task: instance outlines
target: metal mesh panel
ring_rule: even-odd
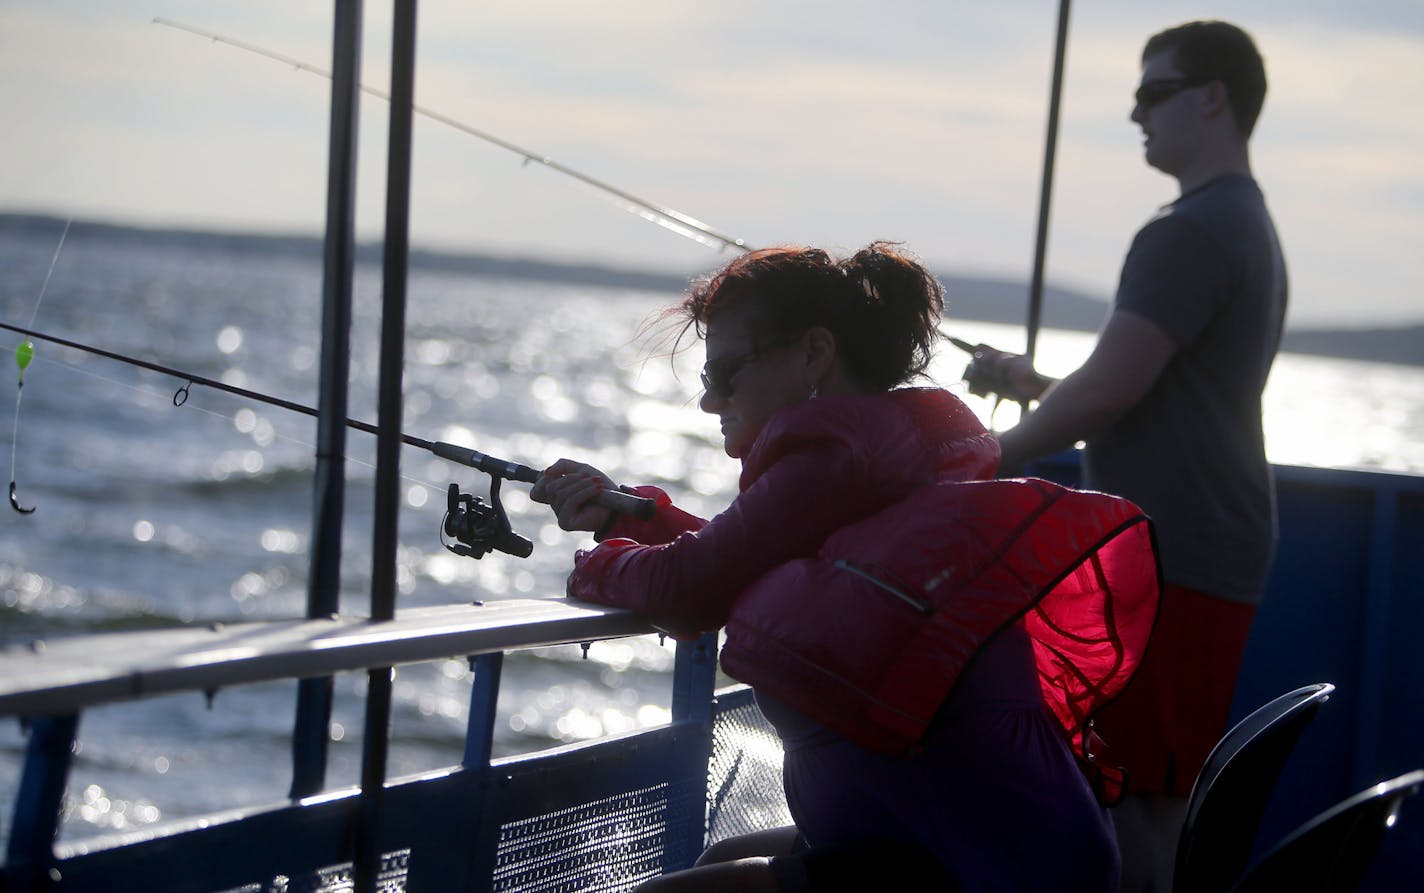
[[[703,792],[697,785],[662,783],[570,808],[502,825],[491,890],[530,893],[600,893],[625,890],[662,872],[665,846],[664,832],[668,825],[683,826],[690,813],[700,819],[703,807]]]
[[[296,877],[278,876],[267,884],[254,883],[222,892],[224,893],[350,893],[354,888],[352,874],[353,866],[350,862],[328,867]],[[406,849],[383,855],[376,885],[376,893],[405,893],[411,851]]]
[[[792,820],[785,800],[781,771],[783,751],[778,737],[755,704],[749,688],[740,687],[718,692],[707,790],[709,813],[707,842],[711,844],[732,836],[791,824]]]
[[[541,765],[537,771],[512,772],[498,787],[503,806],[489,805],[508,819],[499,825],[489,889],[495,893],[622,893],[670,868],[683,868],[702,846],[736,835],[791,824],[781,784],[782,751],[779,739],[756,706],[749,689],[740,687],[718,692],[714,705],[711,751],[705,774],[684,774],[666,759],[689,746],[689,738],[662,741],[639,738],[607,744],[599,755],[571,754],[578,762]],[[267,882],[249,884],[224,893],[347,893],[352,890],[350,863],[335,865],[300,876],[278,876]],[[405,893],[411,850],[385,855],[378,883],[379,893]],[[531,806],[531,800],[546,804],[534,816],[520,810],[519,804]],[[601,770],[616,770],[601,783],[593,783]],[[683,838],[675,841],[668,836],[670,828]],[[706,827],[705,842],[698,834]]]

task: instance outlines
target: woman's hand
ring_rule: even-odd
[[[530,491],[530,497],[533,501],[550,505],[555,513],[561,528],[567,531],[598,531],[611,520],[614,513],[609,509],[591,502],[604,490],[617,490],[617,485],[605,474],[592,466],[569,459],[560,459],[544,470]]]

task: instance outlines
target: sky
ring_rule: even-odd
[[[899,240],[939,272],[1027,281],[1032,267],[1058,3],[1047,0],[722,0],[425,1],[419,4],[417,103],[756,245],[801,243],[849,252],[875,239]],[[1046,265],[1048,283],[1108,299],[1133,232],[1176,193],[1176,182],[1143,164],[1140,132],[1128,120],[1143,40],[1160,29],[1194,18],[1227,18],[1253,33],[1266,61],[1270,88],[1251,157],[1286,248],[1292,283],[1291,328],[1424,323],[1424,5],[1417,0],[1100,0],[1073,4]],[[332,4],[299,0],[0,0],[0,212],[36,212],[150,226],[319,235],[325,222],[329,81],[283,64],[152,22],[162,16],[330,69]],[[433,120],[416,119],[411,214],[414,246],[692,273],[714,269],[730,256],[650,224],[585,185]],[[361,239],[381,238],[388,112],[382,101],[362,98],[357,227]],[[363,35],[363,83],[389,88],[390,4],[367,2]]]

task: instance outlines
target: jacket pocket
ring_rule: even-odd
[[[856,566],[845,559],[840,559],[833,562],[834,567],[848,571],[866,580],[878,588],[890,594],[899,600],[928,616],[934,614],[934,607],[927,599],[919,598],[884,580],[869,571]]]

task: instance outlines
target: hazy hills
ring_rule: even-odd
[[[576,282],[678,294],[686,287],[690,275],[651,272],[587,264],[576,264],[478,254],[452,254],[413,249],[409,258],[413,268],[456,271],[474,274],[567,283]],[[73,221],[69,238],[92,238],[151,247],[163,246],[243,254],[321,257],[322,245],[318,237],[261,235],[144,228],[88,221]],[[1423,323],[1404,327],[1356,329],[1291,329],[1285,335],[1283,348],[1293,352],[1424,366],[1424,327]],[[1019,282],[939,273],[947,289],[949,318],[1023,325],[1026,318],[1027,286]],[[1046,327],[1091,331],[1102,323],[1107,303],[1075,291],[1046,286],[1042,322]],[[65,221],[55,217],[27,214],[0,214],[0,239],[24,237],[57,241]],[[380,244],[359,245],[356,259],[361,263],[381,263]]]

